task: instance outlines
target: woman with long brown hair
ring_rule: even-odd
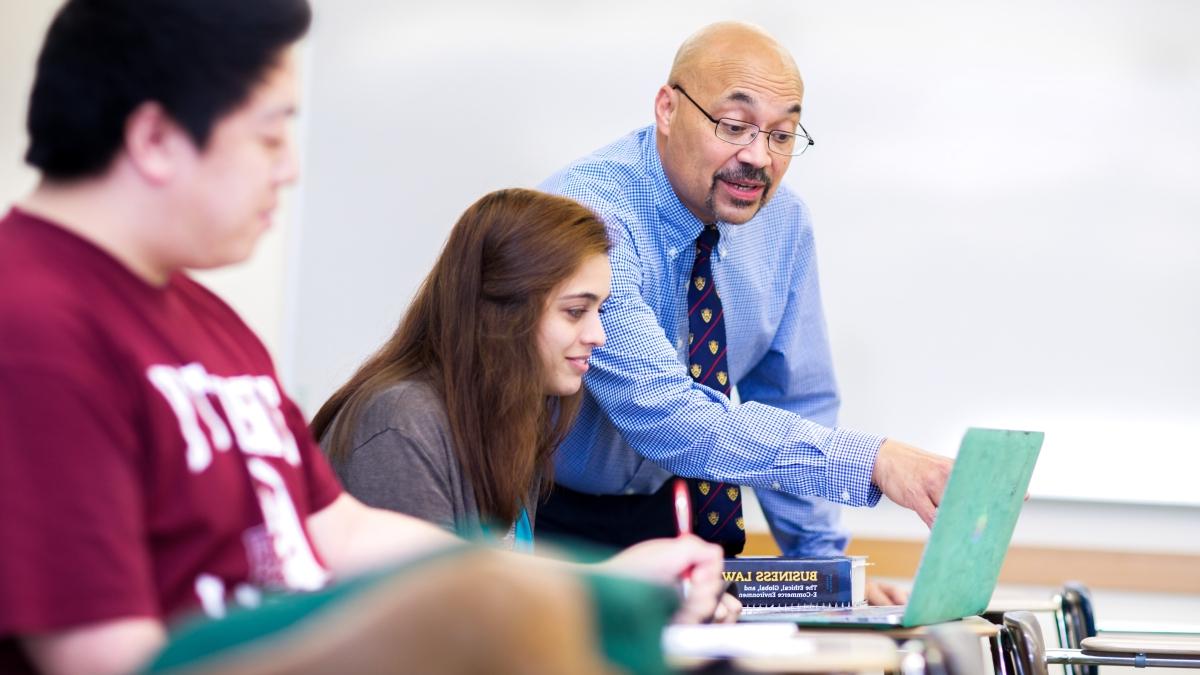
[[[424,518],[470,539],[490,536],[512,549],[531,551],[533,518],[541,491],[552,484],[552,454],[573,423],[591,350],[604,342],[598,314],[610,291],[609,244],[604,225],[592,212],[573,200],[524,189],[490,192],[469,207],[455,225],[440,256],[392,337],[323,405],[311,424],[348,492],[367,504]],[[649,540],[630,547],[605,563],[611,571],[672,582],[681,557],[703,548],[717,557],[692,569],[692,591],[675,620],[735,621],[741,604],[723,593],[718,548],[691,535],[673,540]]]
[[[588,210],[574,201],[529,190],[515,189],[492,192],[468,208],[454,227],[442,253],[394,334],[322,407],[311,424],[349,492],[365,502],[422,517],[470,538],[492,531],[514,548],[530,548],[533,516],[540,491],[551,484],[552,453],[573,422],[590,351],[604,340],[597,313],[609,290],[608,241],[603,224]]]

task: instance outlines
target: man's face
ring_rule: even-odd
[[[665,129],[661,109],[659,115],[659,132],[663,137],[660,152],[665,171],[680,201],[702,221],[741,224],[751,219],[774,194],[790,163],[792,157],[767,151],[767,131],[778,130],[795,132],[800,118],[802,86],[797,79],[760,72],[765,69],[743,64],[742,68],[708,77],[706,82],[678,82],[704,110],[715,119],[730,118],[758,126],[763,130],[749,146],[733,145],[716,137],[713,123],[679,91],[665,88],[658,95],[673,97]]]
[[[174,267],[211,268],[240,262],[250,255],[256,242],[269,226],[279,199],[279,189],[298,178],[298,166],[291,135],[291,122],[297,106],[296,78],[291,56],[287,55],[258,84],[244,103],[216,123],[204,150],[194,148],[182,163],[175,183],[178,199],[173,202],[172,229]]]

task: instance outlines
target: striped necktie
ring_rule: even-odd
[[[728,372],[723,310],[712,274],[711,256],[721,235],[715,225],[708,225],[696,239],[696,255],[688,290],[689,324],[689,374],[697,382],[728,395],[732,388]],[[695,515],[694,531],[702,538],[721,544],[729,557],[740,553],[744,547],[745,537],[739,485],[688,478]]]

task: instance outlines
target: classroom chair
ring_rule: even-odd
[[[930,627],[928,634],[925,638],[925,672],[929,675],[986,675],[985,658],[979,634],[960,624],[948,623]]]
[[[1013,675],[1049,675],[1047,665],[1058,664],[1087,667],[1105,666],[1183,668],[1200,669],[1200,635],[1164,634],[1114,634],[1110,636],[1089,636],[1082,639],[1079,648],[1046,649],[1042,629],[1032,611],[1012,611],[1004,614],[1004,625],[1012,652]]]
[[[1089,589],[1081,582],[1070,581],[1065,584],[1059,599],[1060,609],[1056,615],[1061,647],[1073,649],[1081,649],[1084,640],[1097,634],[1094,609]],[[1098,665],[1080,665],[1071,667],[1073,675],[1099,675]]]

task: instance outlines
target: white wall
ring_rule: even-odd
[[[0,208],[6,212],[9,204],[29,191],[36,182],[36,174],[21,161],[28,143],[25,128],[26,102],[33,78],[36,55],[49,22],[58,3],[47,0],[27,0],[20,2],[11,1],[0,4],[0,71]]]
[[[805,122],[819,145],[794,164],[788,179],[815,210],[827,311],[845,400],[843,423],[889,433],[950,452],[967,424],[1015,425],[1051,431],[1037,474],[1056,478],[1038,485],[1015,536],[1021,543],[1198,552],[1200,515],[1194,489],[1200,404],[1197,307],[1200,195],[1200,49],[1190,40],[1200,7],[1186,2],[1098,2],[1080,8],[1061,0],[983,9],[944,2],[899,8],[877,1],[835,6],[806,2],[755,2],[751,18],[773,30],[794,52],[807,78]],[[238,307],[283,362],[283,376],[309,412],[389,333],[457,215],[472,199],[497,186],[534,184],[561,164],[650,120],[650,102],[679,40],[702,24],[725,16],[717,3],[535,5],[527,2],[412,7],[399,2],[318,2],[302,129],[307,174],[280,224],[245,267],[205,278]],[[36,50],[56,0],[0,3],[0,199],[6,204],[29,189],[35,175],[23,167],[25,102]],[[846,521],[859,536],[921,536],[916,518],[887,505],[873,511],[849,510]],[[1082,467],[1081,459],[1103,474],[1073,483],[1058,479]],[[416,119],[430,119],[435,132],[415,132]]]
[[[943,1],[902,5],[875,0],[846,4],[784,1],[743,4],[731,15],[727,3],[558,3],[518,2],[427,5],[343,0],[319,3],[311,82],[313,106],[298,292],[297,347],[291,366],[299,397],[310,412],[390,332],[461,209],[490,188],[535,184],[567,161],[651,120],[651,101],[680,39],[706,22],[734,15],[768,26],[793,52],[806,78],[805,123],[818,144],[794,164],[786,180],[807,199],[815,215],[827,312],[845,403],[841,422],[953,453],[966,425],[1043,429],[1049,434],[1032,490],[1036,497],[1200,505],[1193,475],[1200,442],[1200,324],[1195,297],[1200,275],[1200,44],[1194,40],[1200,6],[1185,2],[1018,2],[992,7]]]

